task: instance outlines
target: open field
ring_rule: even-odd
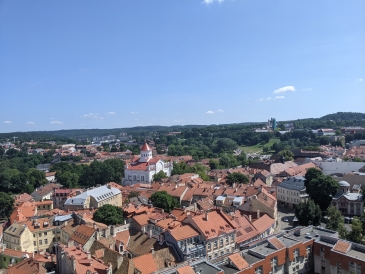
[[[264,145],[259,144],[251,146],[240,146],[240,149],[246,153],[246,154],[257,153],[262,153],[262,150],[264,146],[268,146],[271,147],[274,143],[279,142],[280,142],[280,139],[278,138],[271,138],[269,142]]]

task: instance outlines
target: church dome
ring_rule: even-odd
[[[340,181],[339,184],[340,187],[349,187],[350,185],[348,182],[344,181]]]

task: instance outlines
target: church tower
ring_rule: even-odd
[[[152,150],[149,145],[145,142],[141,149],[141,156],[139,160],[139,162],[148,162],[151,158],[152,160]]]

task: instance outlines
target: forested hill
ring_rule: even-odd
[[[87,137],[91,138],[95,136],[118,135],[122,132],[126,132],[135,136],[143,137],[148,135],[153,132],[189,131],[187,130],[194,128],[198,129],[205,128],[209,128],[209,131],[222,127],[229,131],[230,129],[235,130],[239,129],[246,130],[250,130],[255,127],[259,127],[265,124],[264,122],[260,123],[249,122],[249,123],[230,124],[218,125],[196,125],[174,126],[151,126],[126,128],[104,129],[76,129],[52,131],[15,132],[11,133],[0,133],[0,142],[9,139],[11,140],[13,136],[18,137],[18,141],[35,140],[40,140],[44,141],[57,139],[59,141],[68,142],[72,142],[73,140]],[[365,113],[347,112],[338,112],[336,113],[326,115],[320,118],[313,118],[293,120],[283,121],[278,121],[278,129],[285,129],[280,127],[287,123],[293,123],[296,129],[337,128],[347,126],[361,126],[365,127]]]

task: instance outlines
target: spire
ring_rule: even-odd
[[[146,143],[148,142],[145,142],[141,149],[141,151],[152,151],[152,150],[148,144]]]

